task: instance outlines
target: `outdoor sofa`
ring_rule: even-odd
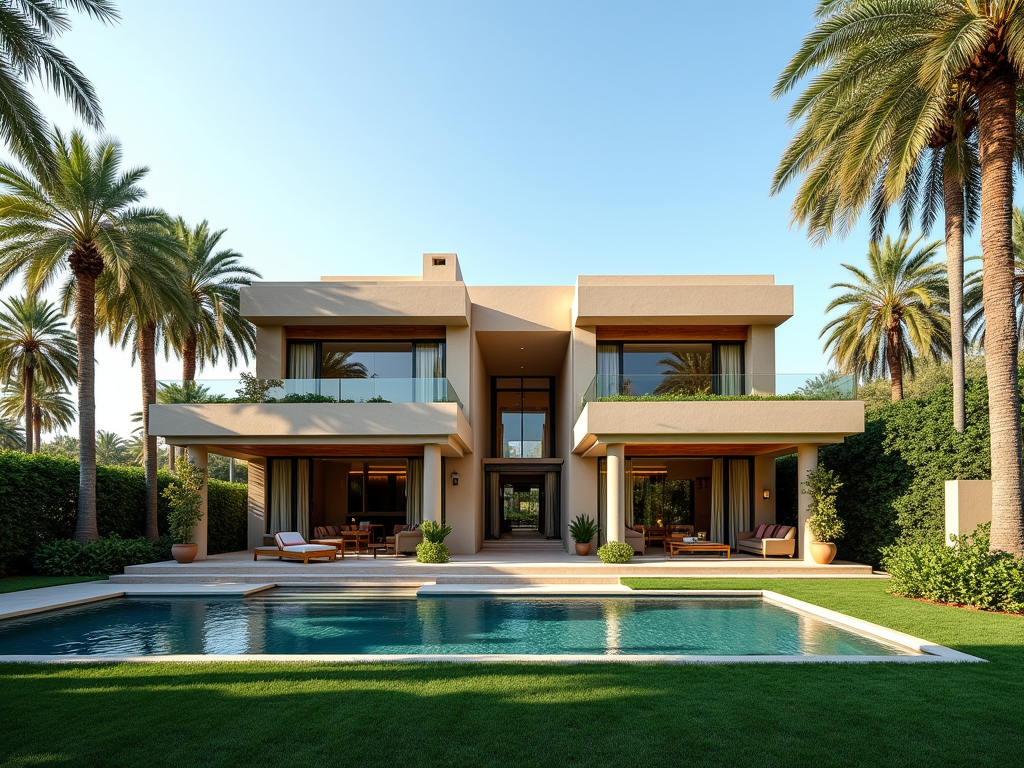
[[[796,549],[796,528],[792,526],[763,524],[755,531],[738,532],[736,547],[737,551],[759,554],[763,557],[784,555],[794,557]]]
[[[646,537],[642,525],[639,530],[632,528],[627,528],[625,532],[625,542],[631,545],[635,554],[642,555],[646,554]]]
[[[274,537],[277,547],[258,547],[253,550],[255,562],[260,556],[302,560],[304,564],[308,564],[310,559],[327,558],[332,561],[336,560],[338,549],[333,546],[307,543],[302,535],[297,532],[277,532]]]

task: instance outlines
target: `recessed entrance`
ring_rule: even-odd
[[[491,463],[485,461],[486,491],[484,518],[485,539],[535,539],[540,538],[557,540],[561,538],[560,499],[560,462],[530,462],[526,461]]]
[[[501,520],[500,531],[502,535],[515,535],[521,537],[537,537],[542,536],[544,508],[544,475],[499,475],[499,483],[501,490]]]

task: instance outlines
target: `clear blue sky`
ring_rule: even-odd
[[[483,1],[467,2],[261,2],[234,0],[119,0],[122,23],[108,28],[80,16],[59,44],[92,80],[103,103],[107,131],[122,140],[129,163],[150,165],[149,202],[192,221],[205,218],[269,280],[309,280],[324,274],[416,274],[422,252],[458,252],[466,281],[477,284],[572,284],[577,274],[774,273],[779,283],[795,285],[796,316],[780,329],[776,342],[779,372],[818,372],[827,366],[818,337],[831,284],[844,276],[839,263],[864,261],[866,230],[818,249],[789,224],[790,193],[772,200],[767,194],[774,166],[793,130],[785,122],[786,105],[768,98],[775,78],[811,26],[812,0],[769,3]],[[98,426],[126,434],[139,400],[137,374],[124,354],[100,350]],[[43,98],[46,114],[65,128],[75,119],[57,100]],[[178,363],[159,364],[160,377],[181,376]],[[206,370],[206,378],[224,378],[228,371]]]

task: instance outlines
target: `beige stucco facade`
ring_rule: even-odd
[[[241,310],[257,327],[256,377],[289,381],[289,345],[333,339],[381,340],[442,339],[445,377],[458,402],[297,402],[158,405],[151,408],[150,429],[169,443],[250,460],[250,543],[269,533],[274,462],[288,459],[318,461],[310,485],[323,501],[315,515],[346,519],[351,510],[335,497],[346,490],[331,474],[364,459],[422,461],[423,520],[442,516],[454,528],[448,542],[454,553],[474,553],[497,531],[490,515],[497,475],[510,484],[518,475],[546,485],[545,498],[558,526],[546,534],[572,547],[567,525],[579,513],[600,519],[603,540],[621,539],[627,502],[624,475],[637,456],[683,459],[749,459],[749,524],[775,521],[774,458],[838,441],[863,430],[864,412],[860,401],[717,400],[658,402],[616,402],[594,397],[599,346],[686,343],[741,347],[743,395],[775,394],[775,329],[793,314],[793,287],[776,285],[772,276],[580,276],[573,286],[466,286],[455,254],[425,254],[420,277],[324,277],[319,282],[259,283],[242,290]],[[541,457],[503,456],[499,443],[496,397],[510,381],[519,381],[524,394],[530,382],[545,381],[550,392]]]

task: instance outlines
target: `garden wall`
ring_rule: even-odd
[[[27,455],[14,451],[2,451],[0,455],[0,574],[28,571],[33,553],[43,544],[72,537],[77,515],[79,468],[77,461],[41,454]],[[145,474],[141,467],[101,467],[97,467],[97,522],[101,538],[114,533],[123,538],[142,536],[145,531]],[[210,479],[208,498],[208,545],[210,554],[239,550],[247,548],[247,485],[233,484]],[[159,533],[167,533],[167,501],[160,495],[158,502]],[[174,478],[168,472],[159,472],[158,483],[161,492]]]

